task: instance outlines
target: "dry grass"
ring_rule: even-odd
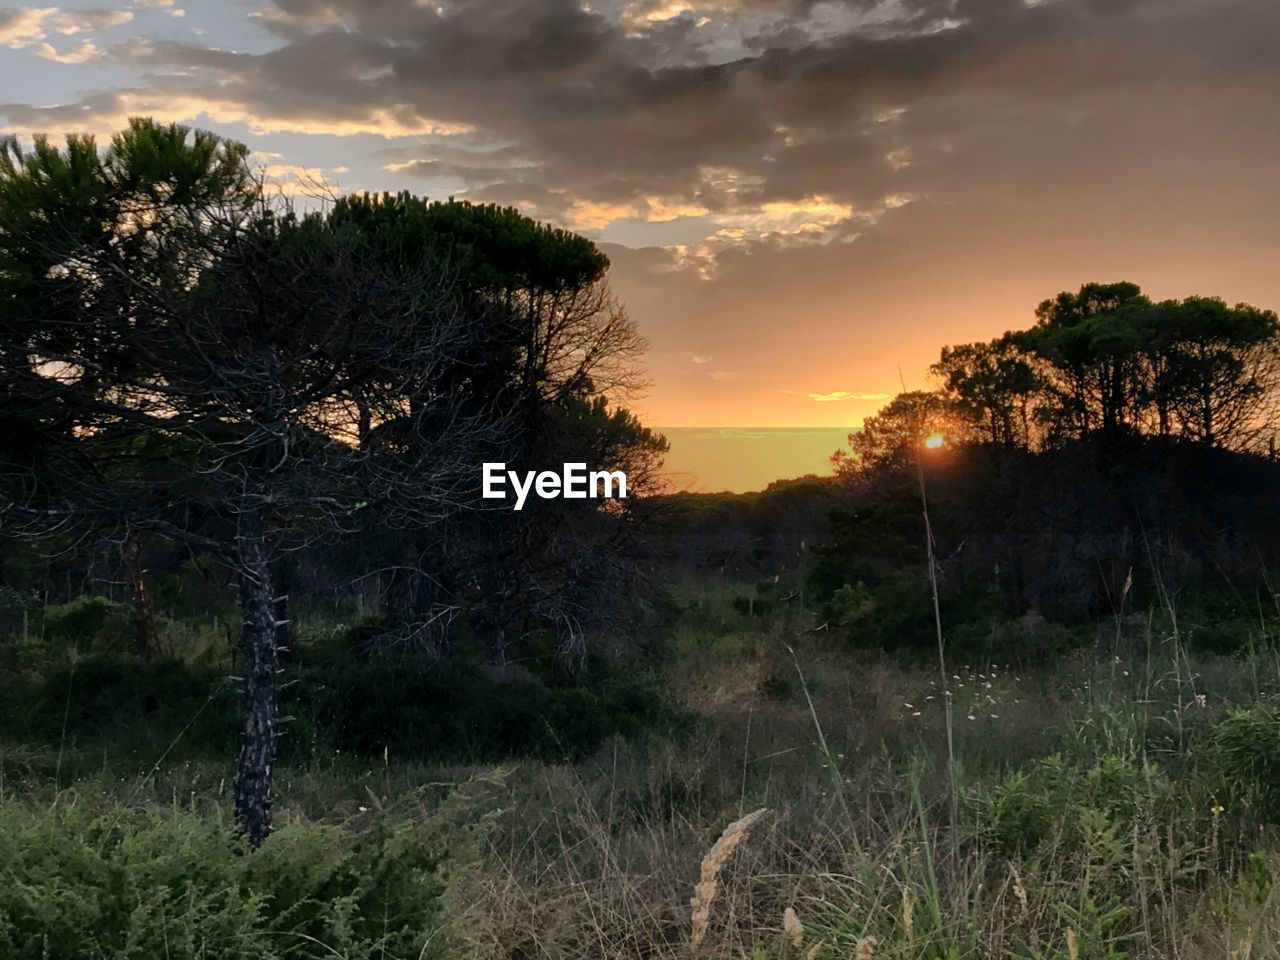
[[[783,913],[783,931],[791,945],[798,949],[803,946],[805,938],[804,926],[794,908],[789,906]]]
[[[986,837],[975,806],[961,807],[961,856],[952,858],[943,709],[930,673],[811,649],[801,653],[808,690],[781,701],[743,692],[734,703],[721,694],[731,687],[712,672],[688,681],[691,704],[703,686],[720,692],[701,732],[682,744],[617,745],[580,767],[524,766],[511,777],[509,825],[492,843],[487,864],[468,881],[456,954],[472,960],[597,960],[688,960],[693,955],[720,960],[792,960],[822,956],[906,960],[1005,956],[1065,960],[1099,960],[1108,949],[1131,960],[1249,956],[1280,933],[1280,889],[1251,880],[1264,863],[1280,877],[1280,859],[1269,855],[1245,820],[1234,822],[1235,837],[1192,811],[1167,822],[1153,805],[1125,827],[1086,819],[1083,833],[1053,832],[1034,849],[1009,851]],[[1280,689],[1275,666],[1192,658],[1189,669],[1210,706],[1198,707],[1167,677],[1146,673],[1138,655],[1106,648],[1040,674],[1022,674],[997,665],[954,665],[957,759],[966,791],[997,780],[1058,749],[1120,751],[1135,745],[1098,724],[1110,713],[1146,722],[1153,738],[1205,721],[1221,704],[1253,700],[1260,671],[1271,670],[1262,688]],[[1127,912],[1107,934],[1098,918],[1113,895]],[[772,670],[766,653],[746,669]]]
[[[690,945],[696,951],[705,937],[712,904],[717,892],[720,873],[736,848],[745,840],[753,825],[768,812],[767,808],[761,808],[729,824],[701,862],[699,879],[690,902],[691,928]]]

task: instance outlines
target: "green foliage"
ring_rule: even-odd
[[[463,288],[503,295],[518,291],[540,290],[553,292],[576,288],[601,279],[610,263],[591,241],[565,230],[538,223],[513,208],[457,201],[433,202],[406,193],[350,195],[339,199],[327,217],[334,230],[355,230],[378,256],[395,256],[409,263],[435,262],[457,276]]]
[[[25,625],[29,630],[33,612],[37,609],[36,599],[27,592],[5,583],[0,583],[0,635],[7,633],[19,634]],[[11,562],[13,558],[30,551],[30,545],[20,540],[0,537],[0,556],[5,558],[0,564],[0,573],[17,580],[28,581],[32,578],[30,569],[13,569],[19,565]]]
[[[132,610],[125,604],[117,603],[100,596],[81,596],[67,603],[46,606],[42,613],[43,635],[51,647],[74,649],[80,652],[124,652],[130,647],[131,638]]]
[[[178,216],[182,212],[233,199],[243,202],[252,196],[254,186],[247,162],[247,147],[208,133],[137,117],[102,151],[90,136],[69,135],[63,150],[43,136],[36,137],[31,150],[24,150],[15,136],[0,140],[0,210],[4,210],[5,237],[16,242],[0,243],[0,275],[40,282],[52,252],[66,242],[65,232],[86,242],[135,219],[141,210],[154,217]]]
[[[1147,723],[1141,712],[1133,709],[1131,705],[1118,705],[1105,701],[1089,703],[1082,714],[1068,722],[1058,735],[1062,753],[1078,765],[1094,763],[1102,758],[1118,756],[1131,757],[1142,752],[1147,730]]]
[[[875,594],[862,581],[855,584],[846,584],[835,591],[823,608],[823,614],[825,618],[844,624],[859,633],[873,622],[879,606]]]
[[[171,741],[180,736],[184,753],[230,756],[236,747],[237,716],[235,684],[226,676],[169,657],[146,661],[130,655],[101,654],[58,663],[42,676],[34,676],[10,687],[11,696],[0,704],[0,723],[9,736],[45,743],[90,737],[153,745],[156,738]]]
[[[451,877],[469,869],[492,816],[483,812],[492,805],[492,779],[463,784],[433,808],[414,795],[345,823],[320,824],[293,817],[255,854],[233,839],[233,826],[220,809],[180,807],[104,807],[94,798],[65,794],[49,806],[0,802],[0,954],[8,960],[186,957],[279,960],[341,956],[349,959],[442,956],[442,908]]]
[[[610,736],[636,738],[654,730],[670,730],[681,725],[680,715],[647,683],[612,676],[588,689],[580,686],[551,687],[531,677],[491,678],[481,670],[462,664],[440,664],[415,667],[376,662],[330,670],[303,669],[284,692],[283,709],[295,717],[292,735],[285,743],[287,750],[328,749],[380,757],[385,751],[404,760],[492,760],[525,755],[558,760],[590,754]]]
[[[732,601],[732,608],[741,615],[762,617],[767,615],[775,609],[778,601],[777,581],[771,579],[758,582],[753,593],[744,595],[736,595]]]
[[[968,618],[959,620],[954,627],[947,629],[947,643],[952,650],[985,662],[1040,664],[1052,663],[1078,649],[1092,638],[1092,632],[1086,629],[1072,628],[1060,623],[1047,620],[1033,610],[1020,617],[1010,617],[1000,609],[999,597],[989,595],[970,597],[967,606]],[[948,611],[953,615],[964,612],[965,604],[948,604]]]
[[[1131,911],[1114,895],[1101,904],[1087,897],[1081,909],[1062,902],[1056,906],[1057,916],[1064,929],[1070,931],[1070,941],[1065,933],[1060,941],[1044,951],[1021,943],[1015,950],[1013,956],[1018,960],[1122,960],[1129,955],[1122,947],[1125,942],[1137,939],[1134,934],[1124,932],[1123,925]]]
[[[1047,662],[1097,635],[1099,620],[1123,619],[1147,608],[1164,609],[1166,596],[1175,595],[1181,643],[1213,652],[1232,653],[1272,647],[1276,618],[1255,598],[1270,596],[1262,571],[1276,562],[1280,528],[1269,508],[1280,482],[1280,464],[1268,459],[1174,440],[1104,439],[1100,437],[1034,453],[989,445],[958,448],[925,470],[945,635],[951,649],[1002,662]],[[855,643],[892,649],[934,644],[920,489],[914,476],[888,475],[850,487],[842,504],[832,511],[825,538],[812,548],[805,595],[832,625],[846,623]],[[876,610],[867,616],[866,599],[874,600]],[[865,588],[860,596],[838,591]]]
[[[18,669],[40,673],[66,661],[72,655],[128,652],[133,649],[135,632],[132,608],[124,604],[116,603],[100,596],[81,596],[63,604],[52,604],[28,611],[25,631],[16,631],[7,638],[0,639],[0,664],[7,660]],[[7,651],[12,657],[2,657]]]
[[[828,597],[819,607],[820,616],[838,630],[855,647],[878,647],[885,650],[932,650],[936,645],[936,623],[928,585],[908,563],[896,568],[891,543],[899,543],[904,558],[913,554],[906,525],[890,528],[864,523],[868,516],[855,514],[837,519],[839,541],[818,551],[808,582],[815,595]],[[949,648],[957,654],[979,653],[991,659],[1031,659],[1040,654],[1038,646],[1025,642],[1029,635],[1008,619],[1001,596],[989,591],[943,590],[939,600]],[[860,552],[856,544],[865,543],[870,530],[885,531],[874,554],[869,550]],[[855,577],[827,592],[823,587],[835,580],[842,569]],[[917,533],[923,547],[923,532],[916,515]],[[1044,644],[1052,642],[1045,631]]]
[[[1059,754],[1034,761],[1028,768],[1011,774],[991,788],[974,792],[968,797],[978,838],[1005,853],[1029,852],[1051,838],[1070,844],[1078,843],[1105,826],[1125,828],[1141,815],[1154,815],[1166,808],[1174,794],[1172,783],[1157,766],[1136,756],[1104,755],[1088,766],[1076,767]]]
[[[528,675],[499,680],[468,664],[355,663],[330,659],[316,665],[290,666],[283,675],[282,711],[288,716],[281,745],[284,760],[307,761],[335,752],[380,758],[385,750],[402,760],[467,761],[533,756],[556,760],[590,754],[609,737],[638,738],[685,729],[687,720],[651,682],[607,666],[597,667],[585,681],[553,685]],[[45,675],[5,678],[9,695],[0,704],[0,724],[9,737],[48,744],[88,738],[130,743],[149,752],[177,744],[180,756],[228,757],[234,754],[240,724],[235,680],[213,669],[171,659],[142,660],[125,654],[92,655],[56,665]]]
[[[1258,816],[1270,823],[1280,823],[1280,703],[1271,701],[1233,709],[1214,727],[1213,738],[1228,785],[1235,785],[1239,800],[1256,805]]]

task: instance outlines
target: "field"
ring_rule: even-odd
[[[477,702],[452,704],[457,725],[415,726],[398,698],[421,699],[437,691],[409,665],[362,679],[324,673],[341,633],[329,619],[302,620],[287,671],[285,756],[276,771],[276,833],[252,855],[234,843],[230,812],[235,693],[229,690],[226,640],[211,622],[166,622],[172,657],[145,664],[119,655],[57,651],[28,635],[4,643],[6,699],[0,740],[0,957],[733,958],[1117,958],[1273,957],[1280,937],[1280,664],[1263,622],[1246,650],[1229,657],[1200,653],[1167,611],[1146,611],[1079,631],[1069,651],[1048,665],[948,662],[945,677],[954,706],[948,723],[937,656],[893,657],[850,648],[796,602],[757,607],[751,585],[711,578],[673,589],[673,602],[642,668],[602,674],[578,692],[556,691],[525,715],[513,704],[535,687],[519,666],[482,671],[468,680]],[[306,686],[322,690],[347,681],[374,683],[390,718],[381,729],[338,716],[321,694],[287,694]],[[999,629],[1033,639],[1049,627],[1024,617]]]

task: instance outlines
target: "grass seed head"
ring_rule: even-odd
[[[1247,931],[1246,936],[1241,942],[1239,950],[1235,956],[1240,960],[1251,960],[1253,941],[1253,929],[1251,926]]]
[[[754,824],[767,812],[767,808],[761,808],[728,825],[702,861],[699,880],[691,900],[691,945],[695,950],[705,937],[711,906],[717,892],[719,874],[737,846],[744,840]]]
[[[803,944],[805,933],[804,927],[793,907],[786,907],[783,916],[783,929],[788,939],[795,948],[799,949]]]
[[[1029,915],[1029,910],[1027,893],[1016,865],[1011,864],[1011,872],[1013,884],[1013,888],[1015,895],[1018,900],[1024,915]]]

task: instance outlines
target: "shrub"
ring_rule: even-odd
[[[398,665],[374,662],[338,670],[301,670],[297,682],[284,690],[284,711],[296,719],[295,735],[284,746],[318,742],[360,755],[381,756],[385,749],[402,759],[483,761],[521,756],[562,759],[589,755],[610,736],[639,737],[650,730],[680,726],[681,718],[655,689],[639,681],[617,678],[585,687],[550,687],[531,677],[493,679],[479,669],[463,665]]]
[[[1031,851],[1052,836],[1060,835],[1069,843],[1095,831],[1099,824],[1130,826],[1141,814],[1169,810],[1173,789],[1169,779],[1152,763],[1131,755],[1104,755],[1088,767],[1075,767],[1057,755],[1036,760],[1029,768],[1012,774],[993,787],[970,796],[971,807],[977,816],[979,838],[1008,853]]]
[[[1246,798],[1257,805],[1259,818],[1272,823],[1280,822],[1280,705],[1275,702],[1260,702],[1252,706],[1233,709],[1215,725],[1213,736],[1225,777],[1229,783],[1234,782]]]
[[[402,759],[441,761],[495,760],[527,756],[556,760],[586,756],[613,735],[636,740],[653,731],[668,733],[683,729],[686,720],[655,687],[640,677],[600,676],[583,685],[552,686],[528,675],[497,679],[469,665],[375,662],[288,666],[282,676],[281,711],[288,719],[280,745],[282,762],[305,761],[318,752],[381,756],[386,749]],[[236,750],[240,709],[238,683],[219,671],[171,659],[144,661],[136,657],[112,654],[86,657],[59,665],[46,677],[3,677],[8,696],[0,699],[0,725],[8,736],[46,743],[89,737],[132,743],[181,740],[183,755],[230,757]]]
[[[81,596],[67,603],[46,606],[42,612],[43,634],[51,652],[61,649],[74,649],[84,652],[125,652],[131,648],[132,611],[128,606],[100,596]]]
[[[67,603],[50,605],[34,610],[17,606],[23,599],[10,589],[0,594],[0,620],[7,620],[10,606],[17,610],[28,609],[29,615],[24,629],[13,631],[0,660],[0,666],[9,666],[37,674],[64,660],[72,650],[80,654],[131,651],[134,628],[131,608],[99,596],[81,596]]]
[[[1198,650],[1221,655],[1232,655],[1247,649],[1252,645],[1259,644],[1262,639],[1259,635],[1259,621],[1255,618],[1216,618],[1189,626],[1185,633],[1187,645]]]
[[[863,582],[852,584],[845,584],[834,592],[822,608],[822,615],[826,620],[847,626],[856,639],[865,636],[867,632],[865,628],[872,620],[877,611],[876,598]]]
[[[0,718],[11,735],[20,732],[29,738],[48,742],[68,736],[117,731],[132,725],[172,735],[190,724],[184,737],[185,744],[226,754],[234,750],[237,703],[236,687],[225,677],[173,659],[145,661],[133,656],[111,654],[87,657],[55,667],[48,676],[29,682],[0,708]]]
[[[182,957],[275,960],[342,956],[349,959],[441,956],[444,896],[451,876],[471,862],[489,819],[477,812],[491,802],[490,779],[463,784],[426,816],[417,797],[343,825],[322,825],[295,818],[284,824],[256,854],[233,840],[231,824],[221,809],[99,807],[92,799],[64,793],[52,806],[0,803],[0,956],[13,960]]]

